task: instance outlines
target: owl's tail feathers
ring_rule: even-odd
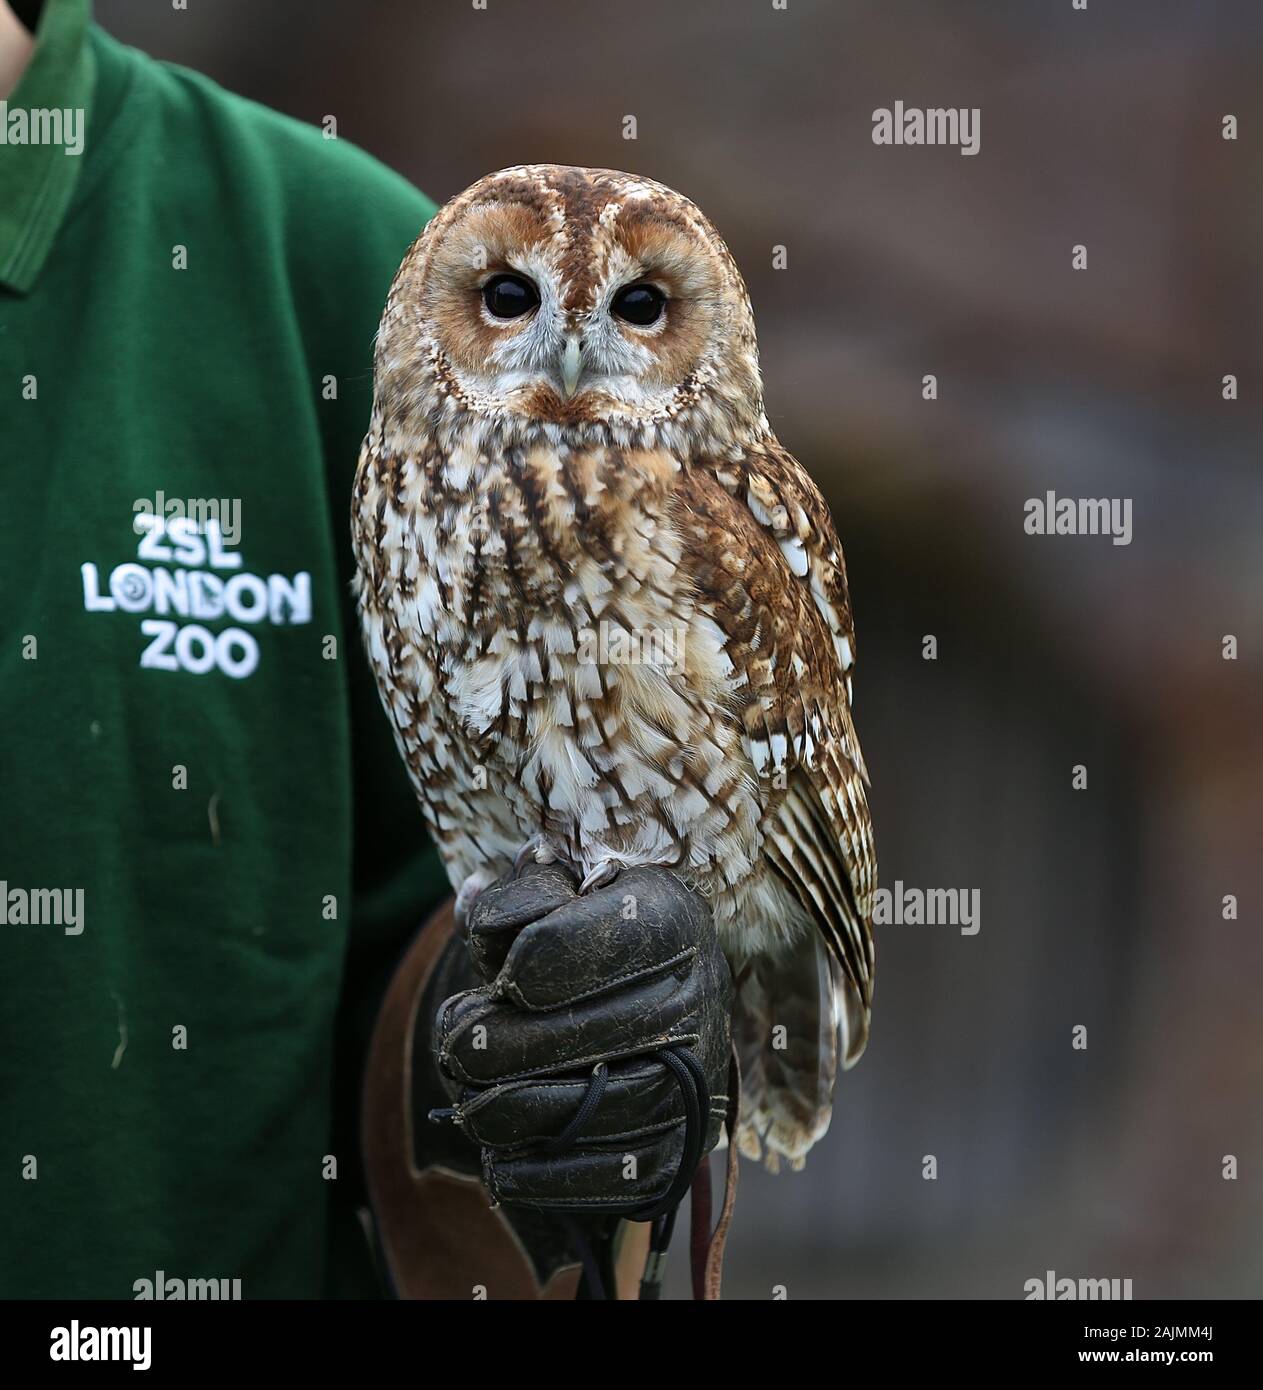
[[[778,1171],[783,1160],[794,1170],[803,1168],[807,1152],[827,1131],[831,1117],[833,1091],[839,1065],[848,1054],[846,991],[852,987],[818,935],[805,933],[786,951],[753,957],[736,971],[738,983],[733,1032],[741,1069],[741,1106],[736,1141],[743,1156],[762,1161],[770,1171]]]

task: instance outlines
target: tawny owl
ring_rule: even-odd
[[[811,479],[775,438],[764,412],[753,315],[743,280],[723,241],[693,203],[658,183],[622,172],[526,165],[490,175],[444,206],[405,257],[389,295],[376,347],[374,411],[359,463],[353,507],[358,599],[370,660],[424,814],[462,906],[526,855],[566,860],[590,886],[633,864],[668,865],[709,900],[739,988],[734,1028],[744,1073],[739,1142],[743,1152],[796,1166],[829,1124],[836,1067],[857,1061],[867,1039],[873,972],[871,918],[876,868],[863,762],[850,710],[855,643],[842,551],[826,505]]]

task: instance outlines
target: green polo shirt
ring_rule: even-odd
[[[198,75],[151,60],[90,26],[87,0],[47,0],[31,65],[10,99],[0,157],[0,1262],[0,1296],[134,1297],[149,1280],[240,1279],[242,1297],[309,1296],[347,1287],[347,1268],[328,1252],[352,1226],[360,1193],[354,1115],[366,1029],[393,959],[448,886],[425,835],[360,650],[349,597],[349,486],[370,408],[372,339],[393,271],[434,206],[410,185],[346,143],[229,94]],[[62,110],[61,144],[23,142],[20,112]],[[82,152],[70,154],[76,109],[87,116]],[[55,138],[58,124],[32,115],[25,128]]]

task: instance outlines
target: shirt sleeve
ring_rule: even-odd
[[[351,590],[350,500],[359,450],[371,413],[373,340],[391,281],[405,253],[435,210],[435,205],[403,179],[345,142],[331,141],[323,152],[328,168],[318,177],[296,178],[290,209],[295,304],[309,320],[308,340],[313,389],[318,392],[330,512],[344,602],[339,661],[343,664],[352,738],[353,834],[353,903],[335,1045],[334,1150],[339,1156],[339,1174],[331,1215],[330,1288],[354,1291],[355,1272],[347,1269],[350,1210],[367,1202],[360,1163],[359,1113],[363,1067],[372,1028],[393,968],[427,916],[450,893],[446,875],[427,834],[363,651]],[[318,215],[303,216],[302,201],[319,198]],[[322,229],[319,239],[306,234],[314,224]]]

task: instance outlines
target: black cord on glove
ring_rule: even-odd
[[[680,1087],[686,1110],[684,1151],[675,1178],[662,1200],[651,1209],[650,1215],[656,1217],[650,1243],[650,1250],[640,1284],[639,1297],[642,1301],[659,1300],[667,1255],[679,1205],[692,1182],[701,1161],[709,1109],[709,1089],[704,1071],[692,1050],[678,1046],[661,1050],[654,1054],[671,1069]]]
[[[551,1153],[559,1152],[571,1146],[578,1138],[582,1130],[598,1106],[608,1084],[609,1071],[607,1063],[600,1063],[595,1067],[587,1090],[576,1114],[561,1133],[545,1141],[544,1148]]]
[[[649,1251],[638,1295],[643,1302],[659,1299],[667,1254],[679,1205],[689,1188],[702,1157],[710,1099],[706,1074],[694,1053],[686,1047],[675,1044],[650,1054],[670,1070],[680,1089],[685,1109],[685,1136],[681,1161],[668,1191],[656,1202],[621,1213],[626,1219],[653,1222]],[[573,1145],[596,1110],[608,1084],[608,1067],[603,1063],[597,1066],[576,1114],[561,1133],[544,1144],[548,1152],[558,1152]],[[582,1261],[591,1296],[598,1299],[606,1297],[590,1242],[575,1222],[565,1221]]]
[[[646,1301],[659,1299],[665,1271],[665,1263],[679,1205],[691,1185],[702,1157],[710,1104],[709,1088],[705,1072],[693,1051],[678,1043],[649,1053],[669,1069],[678,1084],[685,1107],[685,1136],[680,1165],[666,1193],[656,1202],[615,1213],[629,1220],[652,1222],[650,1248],[640,1286],[639,1299]],[[609,1066],[602,1062],[595,1067],[577,1112],[559,1134],[542,1142],[548,1153],[556,1153],[574,1146],[600,1104],[609,1083]],[[600,1301],[607,1297],[591,1242],[579,1225],[564,1212],[558,1212],[583,1264],[589,1296]],[[430,1121],[440,1122],[457,1118],[459,1109],[444,1107],[429,1111]]]

